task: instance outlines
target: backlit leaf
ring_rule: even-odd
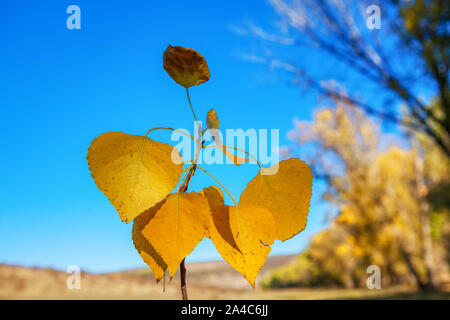
[[[174,46],[169,45],[163,55],[163,66],[166,71],[174,81],[186,88],[201,84],[209,80],[210,76],[208,66],[204,57],[195,50],[178,46],[172,47]]]
[[[156,251],[152,245],[142,234],[143,229],[149,222],[153,218],[155,214],[161,207],[164,204],[165,200],[163,200],[148,210],[138,216],[133,222],[132,238],[135,247],[144,261],[152,270],[156,280],[160,280],[164,275],[164,273],[167,268],[166,264],[161,257]]]
[[[143,236],[150,242],[161,257],[166,262],[171,278],[174,275],[180,263],[195,247],[202,239],[208,235],[208,228],[210,213],[208,202],[201,194],[193,192],[191,193],[178,193],[170,194],[166,199],[165,203],[156,212],[154,216],[147,224],[142,231]]]
[[[265,208],[271,212],[275,218],[277,229],[277,234],[276,238],[283,241],[288,239],[297,234],[304,229],[306,225],[312,191],[312,174],[308,165],[304,162],[298,159],[281,160],[277,173],[273,175],[262,175],[261,171],[253,180],[249,182],[246,188],[240,196],[239,206],[253,206]]]
[[[206,198],[211,209],[212,210],[219,206],[223,206],[224,204],[224,199],[222,191],[217,187],[215,186],[211,186],[202,190],[201,190],[200,194],[201,194]]]
[[[182,164],[181,157],[178,151],[168,144],[154,141],[144,136],[131,135],[120,132],[107,132],[94,139],[89,148],[87,158],[92,177],[101,191],[106,195],[118,212],[122,220],[128,222],[163,199],[175,188],[182,171]]]
[[[276,228],[274,219],[271,213],[264,208],[248,207],[239,207],[220,205],[222,206],[216,206],[212,212],[209,230],[210,238],[223,259],[227,261],[232,267],[243,275],[249,282],[253,286],[255,286],[255,279],[261,268],[263,266],[270,251],[270,247],[273,243],[275,238]]]

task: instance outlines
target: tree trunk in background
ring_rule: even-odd
[[[421,291],[426,291],[428,287],[426,283],[424,283],[418,271],[414,265],[411,258],[410,254],[407,251],[403,246],[402,244],[399,244],[399,249],[402,256],[409,270],[415,279],[418,286]]]
[[[439,278],[433,256],[433,247],[430,220],[430,206],[426,198],[428,191],[424,178],[424,165],[423,160],[419,154],[416,158],[417,197],[419,201],[420,218],[421,222],[424,263],[426,268],[427,278],[427,282],[425,290],[436,291],[439,289]]]
[[[440,285],[439,281],[439,277],[436,269],[436,265],[434,261],[433,252],[433,246],[432,241],[430,221],[429,212],[429,205],[423,202],[424,208],[422,213],[422,207],[421,210],[422,229],[423,239],[424,261],[426,267],[427,273],[428,286],[428,290],[434,291],[438,290]]]

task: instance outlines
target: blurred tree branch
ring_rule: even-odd
[[[383,120],[399,124],[428,135],[450,159],[450,111],[449,68],[450,64],[448,43],[450,39],[448,23],[450,17],[449,2],[444,0],[418,0],[410,1],[392,0],[382,3],[382,30],[369,30],[365,24],[365,10],[370,3],[358,1],[304,0],[298,1],[270,0],[271,5],[282,18],[284,23],[296,32],[294,43],[298,46],[315,47],[323,53],[345,65],[351,70],[377,87],[377,95],[381,97],[394,97],[396,101],[404,105],[407,112],[402,114],[386,110],[395,108],[390,103],[381,107],[339,93],[322,85],[321,80],[308,74],[309,66],[301,67],[299,61],[291,64],[291,70],[309,85],[325,96],[351,103],[372,115],[379,117]],[[439,100],[440,108],[430,108],[420,97],[422,93],[418,87],[410,86],[411,81],[421,81]],[[409,65],[405,62],[407,56],[414,62]],[[399,52],[400,56],[393,64],[395,58]],[[368,94],[363,91],[357,94]]]

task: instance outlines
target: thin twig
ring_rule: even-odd
[[[188,300],[187,290],[186,285],[186,271],[185,262],[185,258],[184,258],[181,263],[180,266],[180,275],[182,299],[184,300]]]
[[[184,135],[189,137],[194,140],[196,139],[191,135],[180,130],[168,127],[156,127],[146,131],[148,132],[144,135],[147,136],[148,136],[149,133],[155,130],[162,129],[170,130],[176,132],[177,132]]]
[[[234,198],[226,187],[216,178],[206,170],[203,168],[199,166],[196,167],[201,170],[207,174],[219,184],[228,194],[232,200],[235,206],[237,207],[237,204]]]
[[[198,129],[198,133],[199,137],[197,139],[197,147],[196,154],[193,160],[188,173],[186,179],[182,184],[178,192],[181,194],[187,191],[189,184],[191,179],[194,174],[197,167],[197,162],[200,152],[202,149],[202,129],[199,123]],[[187,290],[186,283],[186,273],[185,260],[184,258],[180,264],[180,285],[182,297],[183,300],[188,300]]]

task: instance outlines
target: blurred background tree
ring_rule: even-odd
[[[294,130],[289,134],[294,144],[285,150],[284,157],[297,156],[307,158],[313,169],[315,178],[326,182],[326,191],[322,197],[336,210],[329,228],[313,237],[309,248],[301,254],[295,263],[277,270],[264,284],[271,287],[329,285],[352,287],[366,286],[366,268],[373,264],[381,266],[383,285],[415,283],[420,290],[436,290],[449,279],[449,259],[450,225],[449,221],[450,115],[449,71],[450,13],[448,1],[440,0],[383,1],[378,4],[381,10],[381,29],[369,29],[365,22],[374,13],[367,9],[375,3],[363,1],[303,0],[299,1],[268,0],[281,19],[279,31],[284,35],[273,35],[251,24],[250,33],[266,42],[276,42],[284,46],[288,59],[267,49],[266,57],[272,67],[282,67],[291,83],[307,89],[316,89],[327,106],[316,112],[311,122],[296,121]],[[306,49],[323,57],[318,66],[301,54]],[[392,134],[387,134],[383,127],[390,122],[396,125]]]
[[[308,160],[315,172],[315,176],[327,180],[327,189],[322,197],[339,211],[328,229],[314,236],[310,246],[294,264],[276,271],[265,284],[269,286],[318,285],[336,285],[350,288],[365,286],[366,268],[374,263],[382,269],[382,280],[385,285],[415,283],[422,290],[437,290],[440,284],[448,278],[450,226],[448,206],[428,199],[431,195],[428,190],[436,190],[436,186],[448,185],[450,163],[441,150],[424,135],[419,138],[415,135],[410,138],[417,142],[416,148],[404,149],[394,144],[382,145],[387,139],[375,124],[354,105],[336,101],[336,106],[317,111],[312,122],[297,122],[296,127],[289,135],[295,142],[292,147],[285,151],[287,156],[295,153],[299,146],[309,145]]]
[[[293,83],[318,90],[322,95],[345,101],[350,102],[370,115],[374,115],[385,121],[402,125],[429,136],[443,152],[445,156],[450,157],[450,112],[449,67],[450,15],[449,2],[444,0],[392,0],[379,2],[381,29],[369,29],[367,23],[374,13],[367,9],[377,1],[285,0],[268,0],[281,19],[279,27],[285,35],[281,36],[270,33],[254,25],[249,26],[249,33],[267,42],[274,42],[289,46],[288,57],[283,57],[269,50],[267,56],[272,67],[280,67],[289,72]],[[345,85],[351,94],[343,96],[323,83],[324,79],[334,79]],[[304,54],[306,48],[310,54],[319,53],[324,57],[320,66],[311,64]],[[434,107],[429,104],[430,98],[437,101]],[[400,104],[405,112],[399,111]],[[316,71],[319,66],[322,72]]]

